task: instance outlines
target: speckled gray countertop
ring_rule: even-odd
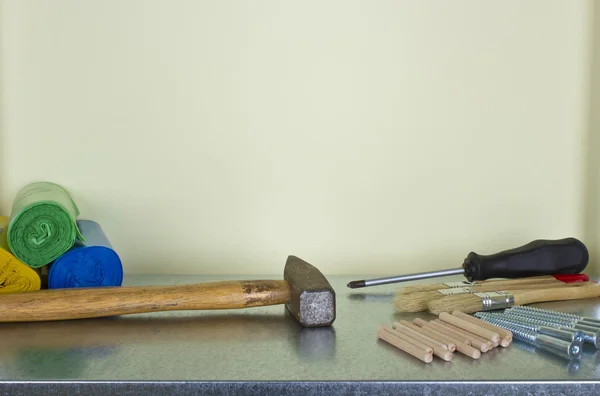
[[[154,313],[90,320],[38,323],[0,324],[0,394],[88,394],[93,395],[124,394],[130,395],[263,394],[308,395],[312,394],[343,395],[381,394],[386,395],[436,394],[442,392],[503,395],[528,394],[600,394],[600,353],[587,345],[582,360],[570,363],[515,341],[509,348],[496,348],[476,361],[456,353],[451,363],[435,358],[434,363],[426,364],[376,339],[378,324],[416,317],[433,318],[430,314],[401,314],[394,312],[392,301],[394,291],[407,283],[352,290],[346,287],[347,282],[357,277],[328,277],[337,292],[337,318],[331,328],[302,329],[287,313],[284,306],[249,308],[245,310]],[[147,276],[126,276],[124,285],[178,284],[233,279],[237,277]],[[583,300],[575,302],[556,302],[535,305],[600,318],[600,301]],[[462,280],[459,276],[417,282]]]

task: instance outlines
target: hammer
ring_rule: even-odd
[[[43,290],[8,294],[0,296],[0,322],[50,321],[101,317],[140,313],[179,310],[204,310],[235,309],[284,304],[293,317],[305,327],[329,326],[334,322],[336,315],[335,291],[324,276],[317,268],[295,256],[289,256],[285,264],[283,280],[249,280],[216,282],[182,285],[158,286],[100,287]]]

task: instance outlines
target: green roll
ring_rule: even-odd
[[[13,203],[10,222],[8,228],[7,241],[10,249],[15,256],[24,263],[33,268],[38,268],[50,263],[67,251],[72,247],[77,239],[84,241],[75,221],[79,215],[79,210],[67,191],[62,187],[56,184],[48,182],[36,182],[23,187],[17,194]]]

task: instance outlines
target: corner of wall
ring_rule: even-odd
[[[4,152],[3,138],[5,122],[4,89],[4,67],[3,62],[4,58],[3,54],[4,44],[4,29],[3,31],[4,21],[3,17],[4,15],[4,4],[0,0],[0,216],[2,216],[3,200],[3,196],[2,192],[4,183],[3,184],[4,168],[4,159],[3,150]]]
[[[587,120],[587,135],[584,144],[584,186],[585,190],[583,196],[584,201],[582,217],[583,225],[583,238],[590,252],[590,263],[586,272],[590,275],[598,276],[600,270],[600,158],[598,154],[600,150],[600,3],[591,0],[590,5],[591,9],[589,57],[587,82],[588,80]]]

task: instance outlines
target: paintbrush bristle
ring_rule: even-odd
[[[394,305],[397,311],[402,312],[418,312],[427,311],[428,307],[428,302],[434,299],[444,297],[444,295],[437,290],[418,292],[408,294],[398,294],[394,301]]]
[[[412,293],[430,291],[434,291],[447,288],[450,287],[442,283],[437,283],[435,284],[422,284],[410,286],[407,286],[403,288],[398,291],[398,294],[408,294]]]
[[[437,299],[432,300],[427,304],[429,312],[435,314],[439,314],[443,312],[461,311],[465,313],[474,313],[482,310],[482,299],[474,294],[463,294],[461,295],[447,296]]]

